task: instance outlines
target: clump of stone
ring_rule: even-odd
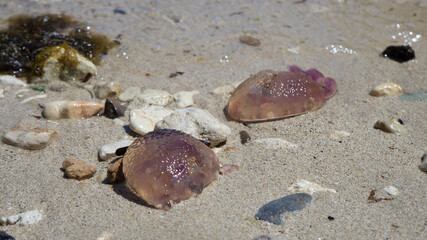
[[[63,160],[62,167],[65,171],[65,175],[70,179],[83,180],[91,178],[95,175],[96,171],[96,167],[88,164],[84,161],[71,158],[70,158]]]

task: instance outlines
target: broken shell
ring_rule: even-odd
[[[403,93],[402,87],[397,84],[390,82],[386,82],[388,83],[382,83],[376,86],[375,86],[373,90],[371,90],[369,94],[372,96],[377,96],[375,97],[381,96],[385,96],[398,95],[402,93]]]
[[[66,119],[66,118],[75,119],[84,119],[94,115],[101,111],[103,109],[103,105],[99,103],[95,102],[73,101],[52,101],[54,102],[49,102],[44,105],[44,109],[42,113],[43,117],[49,120]]]
[[[57,135],[56,131],[43,129],[38,127],[21,125],[13,128],[2,136],[2,141],[7,144],[19,147],[24,149],[35,150],[44,148],[48,145],[55,139]]]
[[[133,192],[149,204],[161,209],[168,210],[173,204],[197,195],[201,193],[204,187],[210,183],[218,177],[219,169],[219,163],[217,158],[211,149],[198,140],[191,136],[180,131],[168,129],[164,129],[151,132],[135,140],[128,148],[123,158],[123,171],[128,185]]]

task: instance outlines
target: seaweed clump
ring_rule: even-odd
[[[101,56],[107,54],[110,49],[118,44],[110,40],[106,36],[96,33],[90,32],[90,26],[83,25],[69,16],[58,14],[47,14],[33,17],[25,15],[16,16],[7,20],[9,24],[8,29],[0,31],[0,72],[14,75],[20,77],[26,77],[30,80],[43,74],[39,67],[43,64],[40,59],[46,58],[46,53],[52,52],[52,47],[60,45],[66,48],[70,47],[76,50],[82,55],[96,64],[99,64]],[[66,57],[62,59],[66,64],[75,64],[75,57]]]

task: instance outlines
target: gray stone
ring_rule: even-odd
[[[34,150],[45,148],[47,146],[56,138],[57,132],[52,130],[48,130],[32,126],[21,125],[16,127],[15,127],[5,133],[2,137],[2,141],[7,144],[25,149]]]
[[[308,194],[304,193],[299,193],[295,194],[292,194],[276,200],[274,200],[264,205],[260,208],[255,216],[256,219],[266,221],[272,223],[276,225],[282,225],[284,216],[288,212],[293,212],[304,209],[312,200],[312,196]]]
[[[141,89],[138,87],[132,87],[128,88],[122,93],[118,97],[120,101],[129,102],[137,95],[141,92]]]
[[[6,85],[13,85],[25,87],[28,85],[23,81],[11,75],[0,75],[0,83]]]

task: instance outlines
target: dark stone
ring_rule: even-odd
[[[0,230],[0,240],[15,240],[15,238],[4,231]]]
[[[240,131],[239,133],[240,135],[241,143],[244,144],[245,144],[251,140],[251,138],[248,132],[244,131]]]
[[[415,53],[411,46],[407,45],[408,46],[401,45],[403,46],[389,46],[380,54],[384,57],[396,61],[400,63],[405,62],[411,60],[415,58]]]
[[[296,194],[292,194],[276,200],[274,200],[264,205],[260,208],[255,216],[256,219],[270,222],[277,225],[281,225],[283,222],[283,218],[286,212],[292,212],[296,211],[301,210],[306,207],[307,204],[311,202],[312,198],[311,195],[304,193],[298,193]]]
[[[126,108],[126,103],[122,103],[119,99],[115,98],[107,98],[105,102],[104,111],[104,115],[109,118],[113,119],[119,117],[124,116],[124,115]]]
[[[127,14],[126,11],[118,8],[117,8],[113,10],[113,13],[116,14],[126,15]]]
[[[335,218],[331,216],[328,216],[328,220],[332,221],[336,219]]]

